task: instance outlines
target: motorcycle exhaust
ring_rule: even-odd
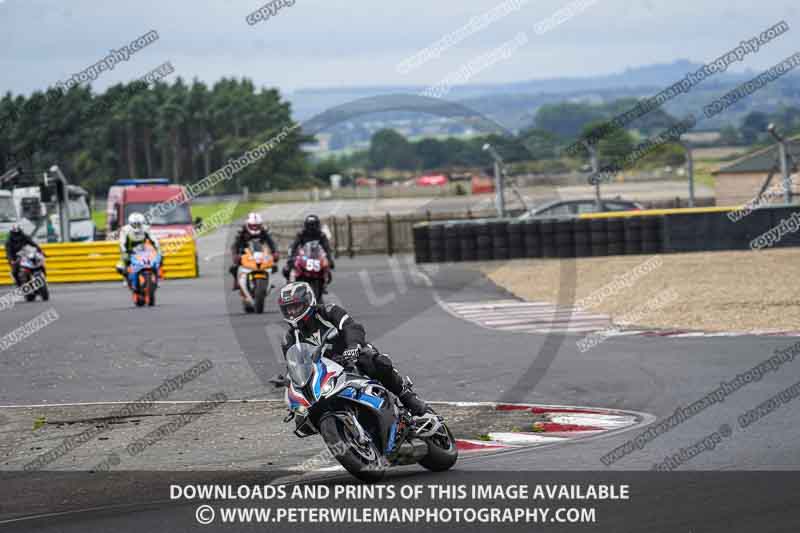
[[[427,443],[421,440],[415,439],[415,440],[403,442],[398,451],[397,460],[398,465],[414,464],[425,457],[428,453],[428,447]]]

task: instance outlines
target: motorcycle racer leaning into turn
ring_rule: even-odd
[[[119,242],[121,258],[116,267],[117,272],[127,281],[126,271],[130,263],[130,255],[136,246],[149,242],[155,249],[159,256],[161,256],[161,250],[158,240],[152,235],[146,222],[145,215],[134,211],[128,218],[128,224],[121,228],[120,233]]]
[[[399,398],[404,407],[408,409],[414,417],[424,417],[431,412],[427,404],[416,395],[410,386],[410,380],[404,380],[394,368],[391,359],[366,341],[364,327],[353,319],[343,308],[335,304],[318,305],[312,287],[303,281],[288,284],[282,288],[279,298],[279,306],[285,321],[291,326],[282,342],[282,350],[285,357],[287,351],[294,343],[303,342],[318,346],[322,336],[328,329],[335,328],[339,333],[332,342],[331,360],[346,368],[357,368],[365,375],[378,381]]]

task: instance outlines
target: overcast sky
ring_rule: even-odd
[[[783,19],[793,29],[732,70],[763,69],[800,50],[798,0],[600,0],[542,36],[535,33],[534,26],[574,0],[519,0],[523,7],[468,37],[435,59],[404,75],[397,71],[398,63],[499,4],[503,0],[297,0],[266,21],[250,26],[244,17],[266,3],[252,0],[138,0],[127,2],[109,2],[98,0],[0,0],[0,90],[26,94],[53,84],[101,60],[112,48],[116,49],[154,28],[160,39],[104,74],[93,85],[100,90],[113,82],[132,80],[169,59],[180,76],[212,82],[223,76],[247,76],[260,85],[276,86],[285,91],[306,87],[333,87],[359,85],[433,84],[476,57],[526,31],[529,41],[506,58],[478,73],[469,81],[478,83],[614,73],[632,67],[684,58],[699,62],[708,61]]]

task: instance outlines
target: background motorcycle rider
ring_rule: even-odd
[[[12,276],[17,286],[20,286],[19,273],[20,263],[17,254],[27,245],[34,247],[44,255],[44,253],[38,244],[32,240],[32,238],[25,233],[18,224],[13,224],[10,229],[9,236],[5,244],[5,249],[7,258],[11,271]]]
[[[248,214],[246,223],[242,227],[237,234],[231,249],[232,261],[232,265],[229,270],[233,277],[233,291],[238,290],[237,270],[241,260],[241,257],[249,241],[255,239],[268,246],[272,252],[274,263],[277,265],[279,258],[279,253],[275,243],[267,228],[264,226],[262,217],[258,213],[252,212]],[[277,266],[273,267],[273,272],[277,272]]]
[[[160,246],[158,241],[150,232],[143,214],[135,212],[129,215],[128,220],[128,224],[121,228],[119,242],[121,258],[116,267],[117,272],[128,282],[126,273],[127,269],[130,264],[130,255],[136,246],[149,242],[160,256],[161,252]]]
[[[284,277],[288,280],[290,276],[291,271],[297,251],[308,242],[315,241],[319,241],[320,245],[326,252],[331,270],[335,269],[333,256],[328,238],[322,231],[319,216],[310,213],[305,219],[303,228],[296,236],[290,247],[288,260],[283,272]]]
[[[289,347],[298,341],[318,345],[322,336],[329,328],[336,328],[340,334],[332,341],[331,359],[346,368],[356,367],[367,376],[377,380],[390,391],[398,396],[403,405],[416,417],[425,415],[428,410],[428,405],[414,393],[397,372],[388,356],[379,352],[376,348],[366,342],[364,327],[353,319],[343,308],[335,304],[318,305],[312,288],[307,282],[295,282],[282,287],[279,299],[279,306],[285,320],[290,326],[282,343],[284,357]]]

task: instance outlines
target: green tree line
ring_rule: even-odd
[[[178,183],[189,183],[200,180],[245,151],[272,138],[292,123],[290,104],[283,100],[277,89],[258,89],[247,79],[222,79],[210,86],[196,80],[188,85],[179,76],[171,83],[161,81],[149,86],[139,81],[113,86],[97,95],[88,87],[74,87],[65,93],[55,89],[35,92],[28,97],[7,93],[0,101],[0,170],[18,166],[36,173],[58,163],[71,180],[96,193],[103,194],[110,184],[121,178],[166,177]],[[241,172],[214,192],[234,192],[246,185],[253,191],[302,187],[316,182],[301,144],[312,140],[296,130],[264,158]]]

